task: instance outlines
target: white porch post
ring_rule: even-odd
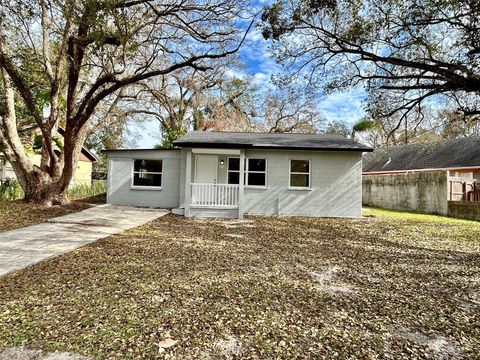
[[[238,212],[238,217],[239,219],[243,219],[244,211],[244,181],[245,177],[244,173],[245,157],[245,152],[242,148],[242,150],[240,150],[240,166],[239,170],[240,174],[239,185],[239,191]]]
[[[191,176],[192,154],[192,150],[188,148],[186,155],[186,168],[185,175],[186,173],[185,184],[185,192],[184,205],[185,203],[184,210],[184,216],[189,217],[190,215],[191,193],[191,181],[192,177]]]

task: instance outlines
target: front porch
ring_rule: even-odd
[[[195,149],[187,150],[186,157],[184,215],[188,217],[194,216],[213,217],[243,218],[244,180],[244,176],[240,176],[244,171],[245,156],[243,150],[231,149]]]

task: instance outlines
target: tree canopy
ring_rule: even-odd
[[[264,37],[273,40],[273,52],[279,62],[288,66],[293,73],[304,75],[309,81],[322,84],[327,91],[361,84],[367,89],[369,96],[369,116],[396,119],[392,131],[397,130],[408,117],[417,117],[421,122],[423,115],[423,104],[442,104],[463,116],[478,119],[480,114],[480,1],[433,0],[278,0],[266,8],[262,16],[262,30]]]
[[[97,129],[102,118],[105,102],[114,103],[121,92],[145,80],[166,75],[186,67],[201,71],[210,70],[214,61],[235,53],[239,48],[248,29],[249,15],[246,2],[234,0],[183,1],[131,0],[37,0],[31,1],[11,0],[0,4],[0,70],[2,81],[2,111],[0,115],[0,149],[11,163],[26,194],[27,201],[62,202],[66,200],[66,192],[78,160],[80,149],[89,133]],[[19,133],[18,102],[24,110],[25,119],[30,119],[42,136],[41,165],[36,167],[26,156]],[[53,140],[60,125],[65,128],[64,147],[60,152],[55,148]],[[247,20],[247,26],[238,24],[240,20]]]

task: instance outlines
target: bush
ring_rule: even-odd
[[[102,180],[96,180],[89,183],[85,183],[77,184],[72,187],[68,190],[68,195],[70,199],[78,199],[95,196],[106,193],[106,181]],[[8,179],[0,182],[0,201],[8,201],[20,199],[23,199],[24,193],[22,188],[17,180],[12,180]]]
[[[24,197],[24,193],[22,188],[17,180],[7,179],[0,182],[0,201],[9,201],[14,200],[21,199]]]
[[[95,180],[90,183],[83,183],[77,184],[70,188],[68,192],[69,199],[79,199],[89,197],[91,197],[105,193],[106,193],[106,180]]]

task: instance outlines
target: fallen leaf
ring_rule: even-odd
[[[169,348],[175,345],[178,341],[176,340],[170,339],[172,338],[168,338],[159,342],[159,347],[164,348]]]

